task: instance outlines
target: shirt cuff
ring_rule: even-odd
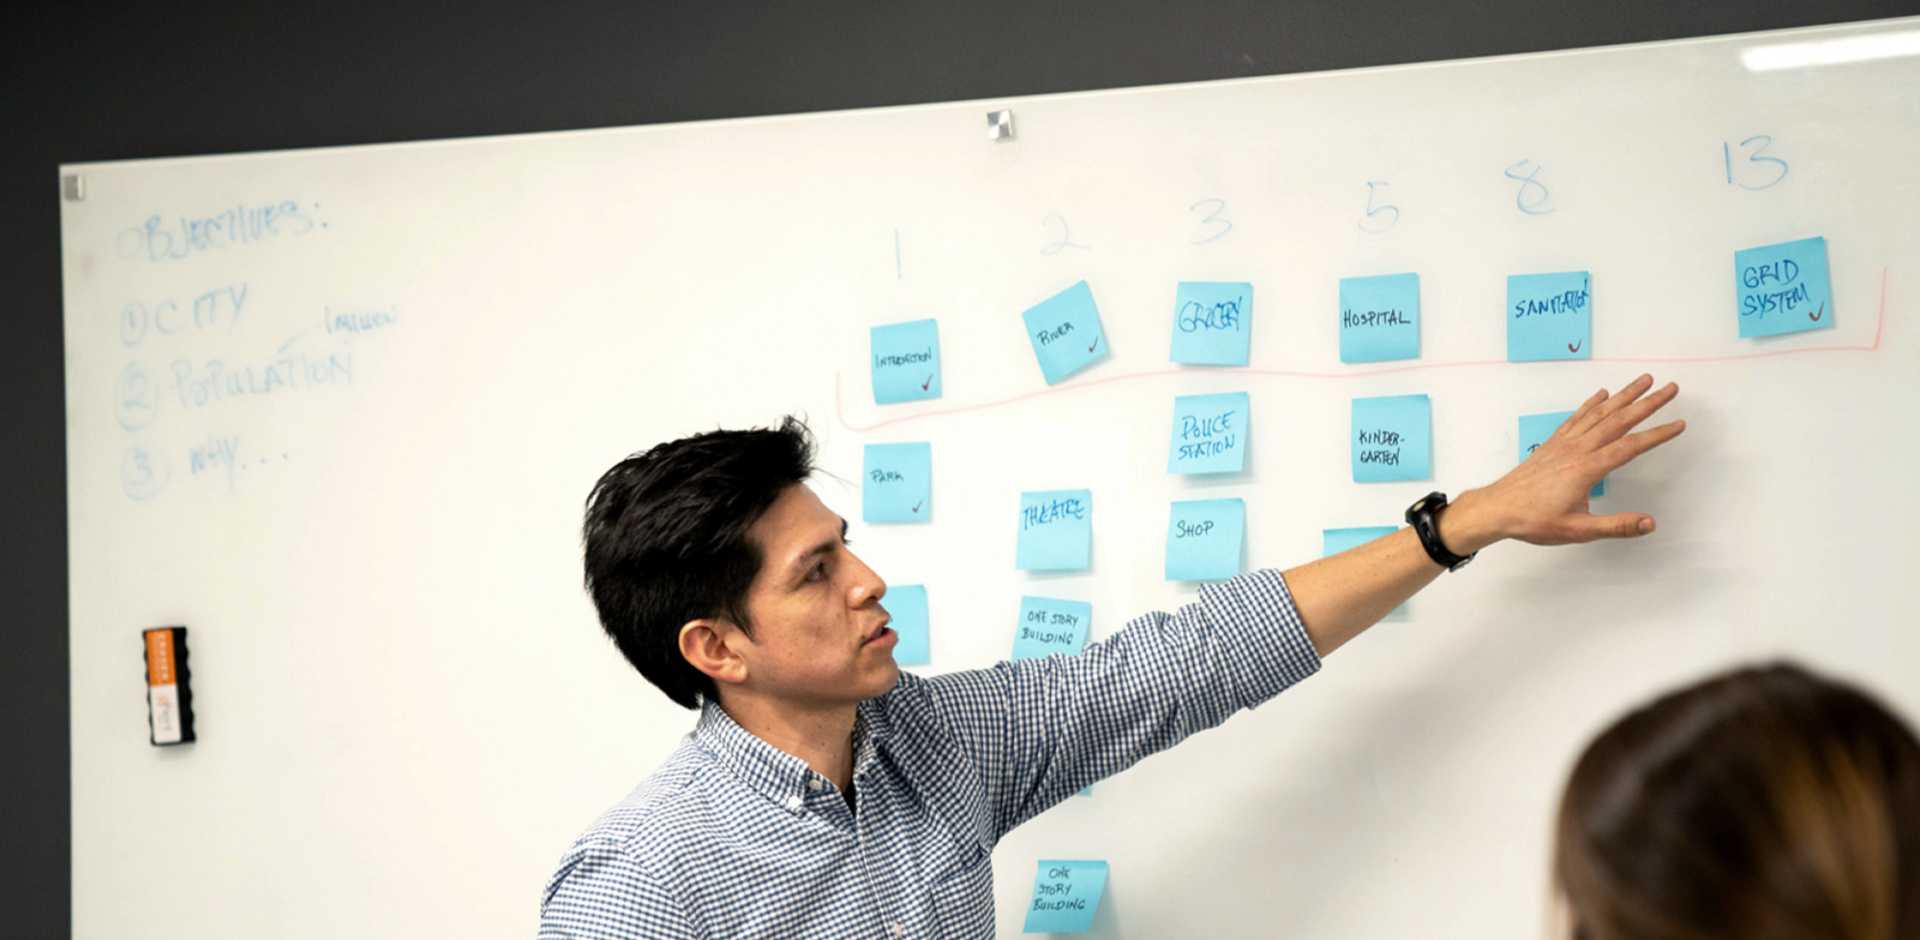
[[[1261,569],[1221,582],[1201,586],[1199,602],[1230,648],[1245,656],[1242,668],[1235,670],[1235,687],[1241,707],[1252,708],[1319,671],[1321,663],[1280,570]]]

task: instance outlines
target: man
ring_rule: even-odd
[[[1649,534],[1655,522],[1643,513],[1592,516],[1586,494],[1599,479],[1683,431],[1683,421],[1633,431],[1679,392],[1642,375],[1614,396],[1598,391],[1518,468],[1446,506],[1424,499],[1409,511],[1410,527],[1339,555],[1286,571],[1261,570],[1202,588],[1198,600],[1173,613],[1146,614],[1080,653],[926,678],[901,673],[892,658],[884,582],[849,550],[845,524],[802,483],[813,469],[806,429],[790,418],[777,430],[708,433],[658,446],[615,465],[594,487],[585,512],[586,576],[603,625],[631,663],[675,702],[701,711],[695,729],[656,772],[583,834],[563,858],[543,895],[541,937],[991,937],[994,929],[990,851],[1005,833],[1080,789],[1269,698],[1316,671],[1327,656],[1448,569],[1504,538],[1551,545]]]

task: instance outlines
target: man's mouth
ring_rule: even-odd
[[[863,645],[878,642],[895,634],[890,628],[890,618],[884,620],[864,638]]]

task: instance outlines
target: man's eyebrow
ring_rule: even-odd
[[[848,529],[848,522],[842,517],[839,535],[835,538],[824,540],[806,550],[796,557],[793,563],[789,566],[791,570],[803,569],[810,560],[816,557],[830,552],[843,542]]]

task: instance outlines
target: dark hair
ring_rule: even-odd
[[[719,430],[664,443],[624,459],[600,477],[586,500],[584,530],[585,581],[606,632],[633,666],[675,702],[690,709],[715,693],[711,679],[691,666],[678,651],[678,633],[686,621],[717,616],[750,630],[744,598],[763,562],[761,550],[747,536],[748,530],[784,490],[805,480],[813,470],[813,442],[805,423],[788,415],[777,429]]]
[[[1553,866],[1578,938],[1585,940],[1705,940],[1709,938],[1891,940],[1920,939],[1920,741],[1890,711],[1864,692],[1788,663],[1736,670],[1664,696],[1617,721],[1590,744],[1571,774],[1558,817]]]

